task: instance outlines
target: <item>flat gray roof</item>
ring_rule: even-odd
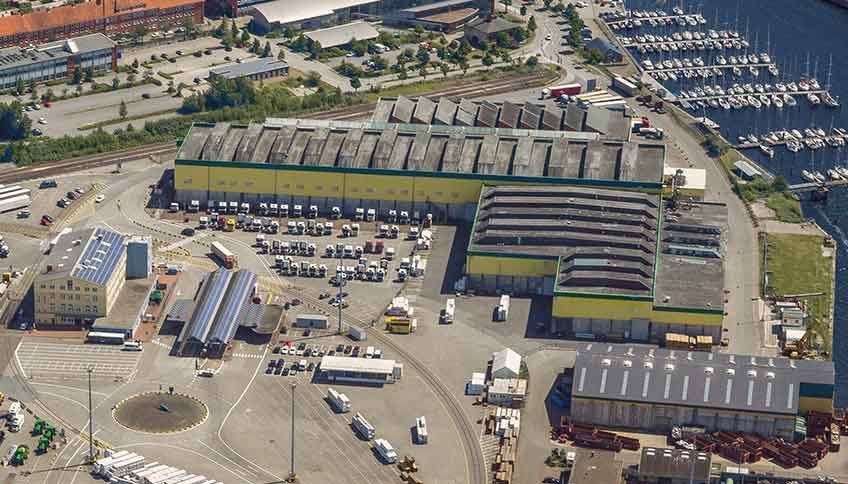
[[[133,330],[140,320],[141,312],[147,305],[156,278],[156,274],[144,279],[127,279],[108,316],[95,320],[92,330],[107,329]]]
[[[665,212],[662,225],[655,292],[655,307],[675,307],[723,310],[724,304],[724,251],[722,237],[727,229],[727,209],[724,204],[703,202],[682,203],[679,210]]]
[[[528,102],[521,104],[472,100],[463,100],[465,108],[472,111],[473,119],[472,124],[459,113],[460,105],[453,103],[440,104],[440,111],[431,113],[428,119],[413,119],[412,122],[420,124],[439,124],[464,125],[471,124],[479,126],[547,130],[559,131],[560,130],[599,133],[610,139],[630,140],[631,118],[624,110],[593,106],[580,107],[575,103],[570,104],[565,108]],[[411,98],[400,96],[380,98],[371,120],[377,122],[385,122],[389,120],[388,115],[399,104],[429,104],[434,102],[425,97]]]
[[[569,187],[550,187],[486,186],[482,193],[469,249],[474,252],[555,257],[559,258],[560,271],[557,282],[557,290],[564,291],[650,296],[652,289],[653,269],[660,201],[658,196],[632,191]]]
[[[64,59],[76,55],[111,49],[117,44],[101,33],[92,34],[44,44],[32,48],[12,47],[0,49],[0,72],[10,69],[22,67],[45,62]]]
[[[818,384],[832,387],[834,383],[834,367],[832,362],[692,351],[671,350],[644,345],[589,343],[578,347],[572,390],[573,397],[683,406],[714,409],[793,415],[797,414],[800,388],[804,384]]]
[[[618,484],[621,480],[623,463],[618,459],[616,454],[610,451],[600,450],[596,449],[592,450],[577,448],[573,467],[569,476],[568,484]]]
[[[331,48],[347,44],[352,40],[371,40],[379,37],[379,32],[369,23],[362,21],[356,21],[350,23],[307,32],[304,35],[311,40],[319,42],[322,48]]]
[[[331,168],[360,169],[386,169],[428,172],[454,172],[480,175],[584,179],[652,187],[660,183],[665,152],[665,145],[611,140],[597,140],[598,134],[551,131],[450,126],[269,118],[264,124],[240,125],[225,123],[213,124],[195,123],[183,141],[176,159],[190,161],[238,161],[263,164],[316,165]],[[402,144],[411,145],[410,150],[392,149]],[[414,157],[415,153],[427,153],[423,158]],[[308,144],[312,155],[304,155]]]
[[[288,67],[288,64],[273,57],[266,58],[261,58],[240,63],[236,63],[214,68],[209,71],[210,75],[215,75],[222,76],[228,79],[235,79],[263,73],[279,69]]]

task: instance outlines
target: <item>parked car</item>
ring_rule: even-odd
[[[52,180],[44,180],[39,183],[39,189],[41,189],[54,188],[58,186],[56,181],[51,179]]]

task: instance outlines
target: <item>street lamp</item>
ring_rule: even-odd
[[[93,463],[95,458],[93,444],[94,439],[93,420],[93,406],[91,378],[92,372],[92,368],[88,367],[87,371],[88,381],[88,389],[89,411],[89,461]]]
[[[286,480],[288,482],[297,482],[297,477],[295,471],[295,397],[296,381],[291,381],[291,437],[290,444],[291,450],[290,473]]]

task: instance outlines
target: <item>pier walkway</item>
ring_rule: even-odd
[[[655,69],[648,69],[644,70],[649,74],[660,72],[691,71],[699,72],[701,71],[719,69],[731,69],[734,67],[744,68],[749,67],[767,68],[774,65],[769,63],[755,63],[753,64],[738,64],[712,65],[684,67],[678,67]]]

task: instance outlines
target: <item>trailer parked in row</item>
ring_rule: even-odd
[[[374,438],[376,431],[374,427],[358,412],[352,419],[352,425],[357,434],[361,436],[364,440],[370,440]]]
[[[497,321],[506,321],[508,318],[510,299],[509,295],[502,295],[500,298],[499,304],[496,308],[493,320]]]
[[[351,404],[349,398],[344,394],[339,393],[333,389],[329,387],[327,394],[328,400],[336,412],[341,413],[348,413],[351,409]]]

